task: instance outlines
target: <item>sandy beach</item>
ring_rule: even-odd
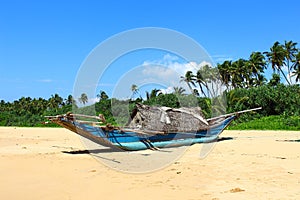
[[[201,199],[300,199],[300,142],[296,141],[300,139],[300,132],[292,131],[224,131],[221,136],[223,140],[217,142],[208,155],[204,158],[200,159],[200,153],[203,148],[203,144],[193,145],[185,150],[181,156],[161,169],[146,173],[126,173],[113,169],[89,154],[80,137],[74,133],[62,128],[30,128],[0,127],[0,199],[26,200],[41,199],[57,200],[68,199],[185,199],[193,200]],[[148,166],[147,155],[161,159],[155,153],[148,150],[131,153],[127,152],[117,152],[121,155],[125,154],[129,159],[137,155],[144,158],[144,164]],[[99,157],[113,162],[117,165],[121,163],[116,156],[100,150]],[[141,163],[141,168],[145,166]]]

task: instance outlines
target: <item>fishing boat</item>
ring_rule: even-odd
[[[190,108],[186,109],[177,109],[165,107],[152,107],[140,105],[131,117],[128,126],[120,127],[115,127],[108,124],[102,125],[106,122],[102,115],[98,116],[90,116],[88,115],[68,113],[63,115],[51,116],[46,116],[50,121],[70,130],[81,136],[101,145],[111,147],[116,147],[125,150],[132,151],[149,149],[156,150],[162,148],[191,145],[197,143],[206,143],[216,141],[218,137],[227,126],[242,113],[262,109],[260,108],[256,108],[223,115],[209,119],[205,119],[199,112],[199,110]],[[79,120],[80,118],[89,119],[94,119],[93,121],[85,120]]]

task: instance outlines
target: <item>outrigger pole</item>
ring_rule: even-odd
[[[240,111],[227,114],[218,116],[216,117],[210,118],[206,120],[208,121],[214,120],[218,119],[234,115],[238,115],[242,113],[254,111],[262,109],[262,107],[257,107],[259,108],[256,108],[245,110]]]

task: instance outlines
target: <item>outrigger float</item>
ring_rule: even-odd
[[[63,115],[51,116],[44,116],[50,120],[50,121],[70,130],[81,136],[101,145],[111,147],[116,147],[125,150],[133,151],[149,149],[156,150],[162,148],[191,145],[197,143],[206,143],[215,141],[225,128],[242,113],[258,110],[262,108],[256,108],[223,115],[209,119],[205,119],[201,112],[201,108],[180,108],[178,109],[166,107],[154,107],[138,104],[131,117],[126,127],[115,127],[105,123],[103,115],[96,116],[68,113]],[[81,119],[92,119],[90,120],[79,120]]]

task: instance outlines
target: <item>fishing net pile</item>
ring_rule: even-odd
[[[164,107],[160,107],[137,104],[132,114],[131,119],[128,125],[129,128],[167,133],[178,132],[195,132],[201,130],[207,129],[209,125],[201,111],[201,107],[186,108],[188,107],[176,108]]]

